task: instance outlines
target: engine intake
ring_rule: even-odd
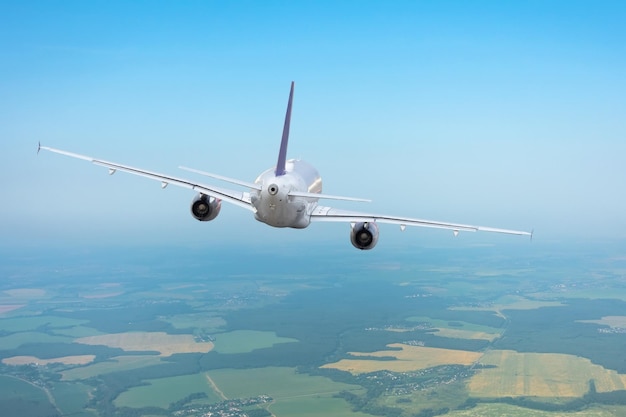
[[[378,227],[375,222],[359,222],[354,225],[351,230],[350,235],[351,242],[354,247],[358,249],[364,250],[368,250],[374,248],[377,243],[379,234]]]
[[[201,193],[196,196],[192,202],[191,206],[191,210],[192,216],[196,219],[200,221],[210,221],[216,218],[220,211],[221,207],[221,200],[220,200]]]

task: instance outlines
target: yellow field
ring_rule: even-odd
[[[615,328],[626,328],[626,316],[606,316],[598,320],[579,320],[579,322],[586,323],[593,323],[602,325],[606,325]]]
[[[467,330],[444,328],[436,328],[437,330],[436,335],[442,337],[454,338],[467,339],[473,339],[486,340],[491,342],[500,337],[500,334],[482,332]]]
[[[203,342],[199,343],[195,341],[192,335],[170,335],[163,332],[131,332],[127,333],[109,334],[104,335],[92,336],[76,339],[74,342],[91,345],[103,345],[120,348],[126,351],[158,351],[162,357],[170,356],[177,353],[192,353],[196,352],[205,353],[211,351],[214,346],[212,342]]]
[[[522,353],[505,350],[495,350],[488,353],[479,361],[483,364],[496,366],[496,368],[483,369],[470,380],[468,387],[471,395],[479,397],[531,396],[544,397],[580,397],[589,391],[589,381],[594,379],[597,392],[605,392],[626,389],[626,376],[591,363],[588,359],[570,355],[560,354]]]
[[[478,352],[445,349],[406,345],[402,344],[392,344],[387,347],[394,348],[399,348],[402,350],[392,350],[369,353],[349,352],[354,356],[387,357],[393,357],[397,360],[355,359],[343,359],[335,363],[323,365],[322,368],[333,368],[349,372],[353,374],[358,374],[386,370],[394,372],[408,372],[446,364],[470,365],[479,359],[482,354]]]
[[[550,412],[530,409],[504,404],[478,404],[476,407],[465,410],[455,410],[445,415],[449,417],[521,417],[623,417],[626,413],[626,408],[622,406],[600,406],[590,407],[582,411],[576,412]]]
[[[32,356],[17,356],[3,359],[2,363],[9,365],[21,365],[32,364],[45,365],[53,363],[60,363],[68,365],[84,365],[90,363],[95,359],[95,355],[80,355],[78,356],[71,356],[48,359],[42,359]]]

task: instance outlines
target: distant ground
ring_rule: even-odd
[[[625,242],[565,246],[526,242],[498,245],[386,248],[362,254],[349,248],[321,247],[305,252],[286,247],[269,254],[257,248],[217,248],[201,251],[185,248],[57,249],[24,262],[19,250],[0,252],[0,346],[0,411],[25,417],[78,416],[195,416],[206,415],[300,417],[308,416],[363,417],[369,415],[408,417],[451,416],[605,417],[626,415],[626,263]],[[310,253],[315,253],[325,262],[311,262]]]

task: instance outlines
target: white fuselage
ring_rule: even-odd
[[[256,210],[255,219],[274,227],[306,228],[310,222],[310,213],[317,204],[318,198],[289,195],[293,192],[299,192],[320,194],[322,190],[322,180],[316,169],[305,161],[291,159],[286,161],[285,174],[277,176],[274,168],[269,169],[258,176],[254,183],[261,186],[261,190],[250,190],[250,201]]]

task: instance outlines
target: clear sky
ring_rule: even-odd
[[[301,157],[316,166],[324,179],[324,192],[373,199],[374,203],[338,203],[347,208],[430,219],[536,231],[536,239],[626,238],[626,1],[560,1],[340,1],[161,1],[0,2],[0,241],[50,245],[59,242],[216,242],[235,239],[270,240],[344,239],[348,246],[348,226],[315,224],[305,231],[274,230],[253,220],[249,212],[226,204],[216,221],[201,224],[190,217],[191,192],[173,187],[161,191],[159,183],[121,173],[108,177],[106,169],[50,153],[35,154],[38,143],[170,174],[194,176],[178,170],[180,164],[250,181],[275,163],[291,80],[296,82],[289,157]],[[401,236],[394,226],[383,225],[380,241],[426,243],[433,231],[409,230]]]

